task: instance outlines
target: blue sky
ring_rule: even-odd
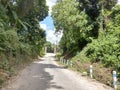
[[[53,19],[50,15],[48,16],[41,22],[39,23],[44,24],[46,24],[47,27],[45,27],[49,30],[54,30],[55,27],[54,26]]]
[[[59,42],[62,36],[62,34],[61,32],[61,36],[60,34],[57,38],[55,34],[55,28],[53,22],[53,20],[51,16],[52,8],[56,3],[57,0],[46,0],[46,5],[49,6],[49,14],[44,20],[40,22],[40,27],[44,29],[46,31],[46,35],[47,41],[51,41],[50,42],[55,44],[57,40],[57,42]],[[118,0],[118,4],[120,4],[120,0]]]
[[[62,36],[62,34],[57,37],[56,37],[55,33],[55,29],[53,21],[53,18],[51,16],[52,8],[56,3],[57,0],[46,0],[47,7],[48,5],[49,7],[49,14],[44,20],[40,22],[40,27],[43,28],[46,32],[46,37],[47,41],[51,41],[49,42],[56,44],[56,42],[59,42]]]

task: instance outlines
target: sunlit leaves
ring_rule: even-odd
[[[21,53],[23,50],[25,53],[29,53],[33,54],[34,53],[30,51],[33,51],[37,53],[35,54],[39,54],[43,47],[44,47],[44,43],[46,42],[45,36],[45,31],[41,29],[40,28],[39,24],[39,20],[43,20],[46,17],[48,13],[48,7],[46,5],[46,1],[44,0],[15,0],[17,1],[9,0],[1,0],[0,3],[0,38],[0,48],[1,52],[6,54],[12,52],[10,51],[19,52],[21,49]],[[4,52],[2,51],[3,49],[4,51]]]
[[[88,57],[90,58],[92,62],[102,62],[105,66],[110,67],[112,66],[113,67],[117,70],[119,70],[120,68],[120,64],[119,66],[120,62],[120,38],[119,40],[120,36],[120,28],[119,24],[120,24],[119,18],[120,20],[119,13],[120,7],[119,9],[117,5],[112,11],[110,16],[108,17],[111,17],[109,21],[109,23],[107,23],[106,31],[100,35],[99,35],[98,39],[92,40],[92,43],[88,45],[87,49],[89,49],[86,52]]]
[[[63,54],[67,52],[68,54],[71,53],[75,53],[80,50],[81,50],[87,45],[86,49],[82,51],[90,60],[91,58],[91,62],[100,62],[104,64],[105,66],[110,67],[112,66],[113,67],[118,70],[120,69],[120,7],[119,5],[115,6],[116,2],[116,0],[92,0],[77,0],[79,2],[76,2],[76,0],[63,0],[57,3],[53,9],[52,17],[53,15],[55,25],[57,29],[57,31],[61,30],[63,31],[63,35],[61,40],[60,42],[60,46],[63,50]],[[79,3],[79,7],[78,5]]]
[[[62,1],[59,1],[53,8],[53,10],[52,15],[54,19],[54,23],[56,27],[57,31],[62,30],[63,30],[63,36],[60,42],[61,49],[63,46],[64,51],[67,52],[65,51],[75,52],[77,50],[79,51],[80,50],[86,45],[89,40],[89,36],[90,37],[92,36],[91,32],[92,28],[93,25],[90,24],[88,20],[90,19],[87,14],[83,11],[79,10],[79,3],[74,0],[66,0]]]

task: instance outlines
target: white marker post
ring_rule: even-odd
[[[67,65],[69,65],[69,60],[67,60]]]
[[[64,60],[62,57],[62,64]]]
[[[117,78],[116,71],[113,71],[113,81],[114,89],[117,90]]]
[[[47,52],[47,47],[45,47],[45,55]]]
[[[60,62],[62,62],[62,56],[60,59]]]
[[[66,58],[64,64],[67,64],[67,61]]]
[[[92,72],[93,74],[93,68],[91,64],[90,66],[90,77],[93,78]]]
[[[66,61],[64,58],[64,63],[65,65]]]
[[[67,60],[65,60],[65,64],[67,64]]]
[[[71,60],[70,62],[71,68],[73,66],[73,62]]]

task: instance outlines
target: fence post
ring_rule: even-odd
[[[62,64],[65,64],[66,60],[64,58],[64,63]]]
[[[92,72],[93,74],[93,68],[91,64],[90,66],[90,77],[93,78]]]
[[[71,60],[70,62],[71,68],[73,66],[73,62]]]
[[[62,61],[62,57],[60,57],[60,63]]]
[[[65,58],[65,64],[67,64],[67,60]]]
[[[116,71],[113,71],[113,81],[114,89],[117,90],[117,78]]]
[[[62,64],[64,60],[62,57]]]
[[[67,60],[67,65],[69,65],[69,60]]]

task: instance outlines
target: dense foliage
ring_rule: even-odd
[[[41,29],[39,25],[39,21],[41,21],[47,16],[48,12],[48,8],[46,5],[46,1],[44,0],[0,0],[0,69],[9,69],[16,64],[20,63],[22,61],[27,61],[27,57],[29,56],[33,56],[34,57],[38,55],[42,55],[44,52],[44,45],[46,41],[46,38],[45,31]]]
[[[86,15],[84,11],[80,11],[78,8],[79,3],[76,3],[75,0],[64,0],[66,1],[61,1],[57,3],[57,5],[53,8],[53,12],[52,17],[53,15],[55,25],[57,29],[57,31],[62,30],[63,30],[63,36],[60,42],[60,46],[63,50],[64,54],[65,53],[67,52],[72,53],[77,50],[81,50],[89,41],[89,37],[92,36],[91,31],[91,29],[93,25],[91,25],[91,23],[87,20],[91,19],[87,16],[89,15]]]
[[[106,32],[102,33],[101,34],[98,39],[93,40],[93,42],[92,43],[88,45],[88,50],[86,52],[88,57],[90,57],[93,62],[95,62],[102,61],[100,62],[104,63],[105,66],[112,66],[116,69],[119,70],[120,68],[120,47],[119,49],[120,45],[120,29],[119,31],[120,27],[120,14],[119,16],[120,12],[120,5],[116,6],[115,6],[111,12],[112,13],[108,16],[111,18],[107,25],[106,30]]]
[[[48,41],[45,43],[46,50],[47,48],[46,52],[50,53],[54,53],[54,49],[55,45]]]
[[[116,5],[117,1],[118,0],[58,0],[57,4],[54,6],[52,15],[54,19],[54,23],[57,29],[57,31],[61,30],[63,31],[63,35],[61,40],[60,43],[60,47],[63,51],[62,53],[67,55],[71,54],[75,55],[79,52],[83,55],[89,59],[86,60],[90,60],[93,64],[93,62],[100,62],[104,64],[104,65],[108,67],[112,67],[117,70],[119,70],[120,68],[120,48],[119,50],[120,44],[120,25],[120,5]]]

